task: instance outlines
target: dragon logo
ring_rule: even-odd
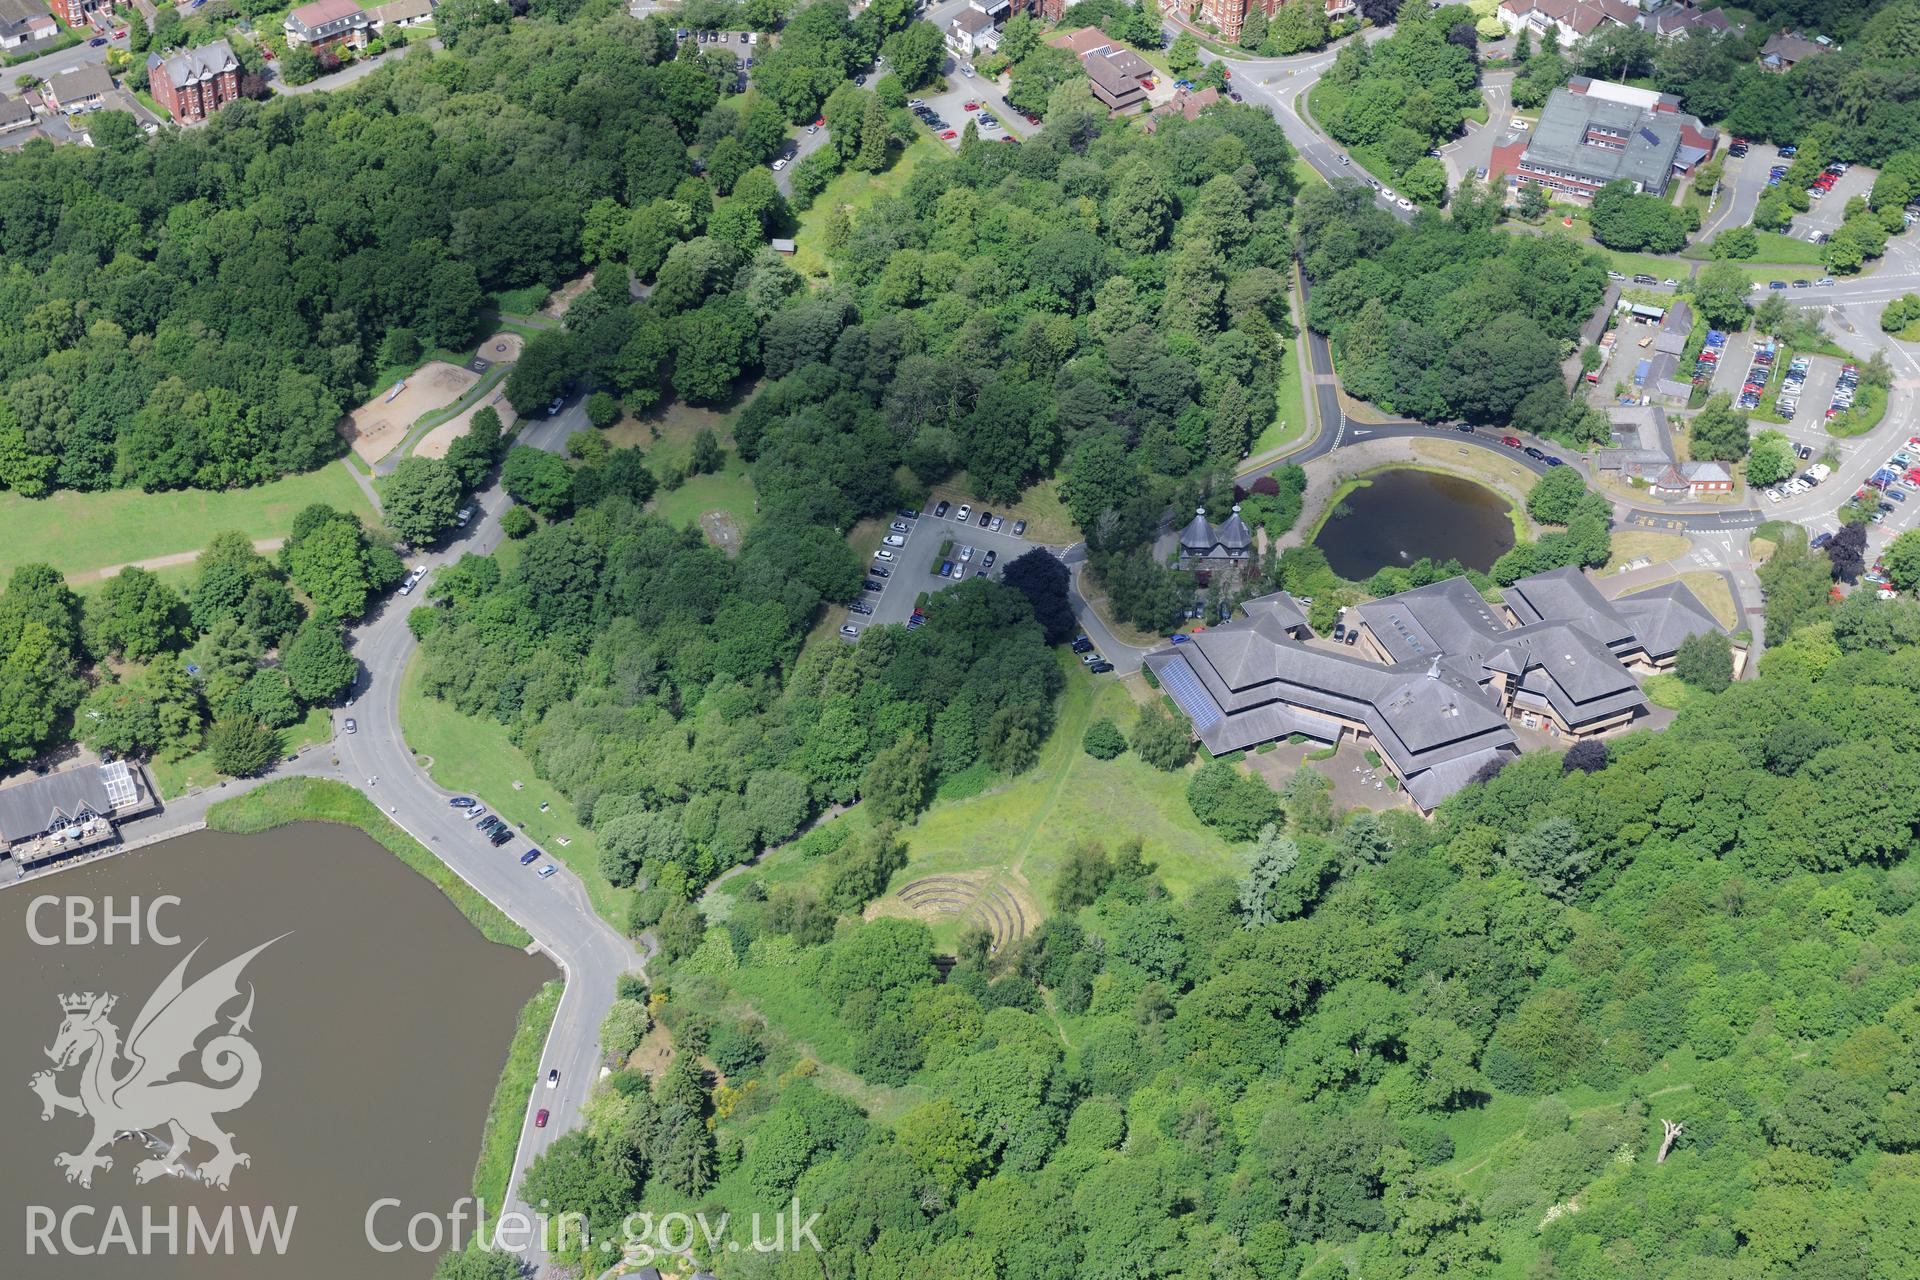
[[[55,1069],[36,1073],[28,1083],[41,1100],[43,1121],[64,1110],[93,1120],[93,1135],[77,1152],[54,1157],[68,1180],[90,1188],[94,1171],[112,1169],[108,1148],[130,1133],[164,1153],[136,1164],[135,1183],[188,1171],[181,1162],[194,1138],[216,1149],[194,1176],[215,1187],[227,1189],[235,1166],[251,1164],[213,1117],[242,1107],[255,1093],[262,1073],[258,1051],[239,1033],[250,1028],[255,993],[248,983],[245,1007],[199,1049],[199,1069],[213,1084],[176,1078],[205,1032],[216,1029],[224,1007],[241,995],[239,977],[252,958],[281,938],[274,938],[186,985],[185,972],[200,948],[196,946],[154,991],[132,1024],[123,1047],[119,1030],[109,1019],[118,997],[88,992],[60,997],[65,1016],[53,1045],[46,1052]],[[58,1092],[57,1074],[79,1066],[79,1096],[69,1097]],[[152,1135],[166,1129],[165,1141]]]

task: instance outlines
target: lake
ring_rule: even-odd
[[[1325,522],[1316,540],[1336,575],[1362,582],[1383,567],[1405,567],[1424,557],[1437,561],[1453,559],[1468,567],[1485,571],[1515,543],[1509,501],[1493,490],[1459,477],[1411,469],[1384,471],[1342,500],[1341,509]]]
[[[364,1226],[371,1205],[389,1196],[405,1203],[375,1218],[383,1239],[402,1239],[414,1212],[445,1218],[469,1191],[485,1116],[520,1007],[556,972],[550,962],[484,940],[439,891],[354,828],[301,823],[260,835],[195,834],[0,892],[0,1008],[0,1119],[8,1133],[0,1194],[0,1276],[116,1278],[235,1277],[305,1280],[430,1277],[434,1253],[375,1251]],[[118,1001],[101,1016],[129,1042],[146,1003],[194,947],[178,1023],[156,1017],[146,1048],[172,1024],[194,1040],[176,1084],[159,1085],[144,1107],[118,1093],[121,1118],[166,1136],[169,1110],[184,1118],[197,1100],[257,1078],[257,1090],[237,1108],[213,1107],[213,1122],[252,1163],[233,1168],[229,1190],[166,1174],[138,1186],[135,1166],[153,1155],[128,1139],[110,1148],[112,1168],[94,1171],[90,1190],[66,1180],[54,1157],[86,1147],[92,1121],[63,1110],[44,1123],[29,1077],[48,1068],[70,994],[113,993]],[[190,1211],[211,1231],[229,1206],[235,1241],[233,1256],[188,1255]],[[265,1208],[294,1214],[284,1254],[246,1246],[247,1212],[257,1225]],[[214,1011],[196,998],[192,983],[263,944]],[[236,1049],[225,1076],[203,1066],[202,1052],[244,1016],[238,1035],[257,1051],[257,1072]],[[113,939],[86,944],[86,926],[66,924],[68,899],[100,925],[110,898],[114,916],[142,915],[140,939],[118,918]],[[59,1094],[76,1096],[89,1058],[57,1073]],[[164,894],[181,899],[150,916],[170,945],[146,935],[146,912]],[[195,1140],[186,1161],[197,1168],[216,1157],[213,1145]],[[114,1238],[115,1206],[126,1216],[134,1257]],[[172,1211],[181,1229],[171,1247],[163,1230]],[[99,1257],[70,1256],[72,1246],[104,1246]],[[123,1057],[115,1076],[134,1070]]]

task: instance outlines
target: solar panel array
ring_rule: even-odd
[[[1162,666],[1157,673],[1163,685],[1181,709],[1191,720],[1196,733],[1204,732],[1222,719],[1222,711],[1204,689],[1184,658],[1177,658]]]

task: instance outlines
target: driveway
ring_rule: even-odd
[[[796,129],[781,154],[787,157],[787,162],[774,175],[777,188],[784,197],[792,197],[791,185],[793,169],[800,161],[829,142],[828,130],[823,126],[810,133],[805,125]]]
[[[1456,188],[1482,168],[1490,169],[1495,142],[1509,129],[1512,117],[1511,86],[1513,75],[1512,71],[1493,71],[1483,75],[1482,94],[1489,108],[1489,121],[1484,125],[1471,120],[1465,124],[1465,137],[1441,147],[1442,154],[1452,186]]]
[[[1766,191],[1770,167],[1780,162],[1777,148],[1770,144],[1755,142],[1746,156],[1737,158],[1721,153],[1724,158],[1723,177],[1718,198],[1713,209],[1704,221],[1696,240],[1708,240],[1720,230],[1750,224],[1759,197]]]

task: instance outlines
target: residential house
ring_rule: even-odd
[[[1830,51],[1833,47],[1832,42],[1824,36],[1810,40],[1791,32],[1781,32],[1771,36],[1761,49],[1759,61],[1764,70],[1782,74],[1798,63],[1816,55]]]
[[[179,124],[197,123],[240,96],[241,65],[229,44],[223,39],[195,48],[148,56],[150,91],[156,102]]]
[[[42,98],[51,110],[71,115],[97,110],[104,105],[107,95],[114,91],[115,86],[111,76],[103,65],[93,64],[78,67],[47,78],[43,84]]]
[[[1627,0],[1503,0],[1495,15],[1510,32],[1528,31],[1536,41],[1551,29],[1563,49],[1605,27],[1631,27],[1639,24],[1639,9]]]
[[[11,50],[58,34],[58,26],[46,6],[33,0],[0,0],[0,49]]]
[[[379,35],[391,28],[411,28],[432,22],[434,15],[434,0],[392,0],[392,2],[380,5],[368,11],[372,30]]]
[[[1734,24],[1723,8],[1701,9],[1689,3],[1662,4],[1641,14],[1639,25],[1662,42],[1684,39],[1695,32],[1711,35],[1727,34]]]
[[[294,9],[284,18],[283,31],[289,44],[309,45],[316,49],[334,46],[364,48],[369,38],[372,21],[354,0],[314,0],[314,2]]]
[[[1083,28],[1072,32],[1055,34],[1046,43],[1069,50],[1078,56],[1088,76],[1093,95],[1115,115],[1143,107],[1147,99],[1146,82],[1155,76],[1154,68],[1132,50],[1114,44],[1099,28]]]
[[[1197,27],[1211,26],[1219,32],[1220,39],[1229,44],[1237,43],[1251,7],[1256,3],[1270,19],[1285,3],[1321,3],[1329,21],[1337,21],[1357,13],[1356,0],[1161,0],[1161,10]]]
[[[1521,578],[1492,605],[1462,576],[1354,607],[1346,618],[1360,638],[1351,648],[1309,640],[1292,598],[1265,597],[1245,602],[1244,616],[1147,655],[1144,663],[1192,723],[1195,735],[1211,754],[1220,755],[1297,735],[1334,747],[1347,740],[1370,745],[1420,809],[1429,812],[1486,768],[1520,753],[1515,725],[1561,738],[1611,736],[1635,726],[1651,709],[1635,675],[1668,669],[1687,636],[1722,629],[1687,588],[1675,583],[1609,601],[1575,568]]]
[[[976,9],[968,8],[960,11],[949,24],[945,37],[945,42],[949,50],[960,58],[973,58],[984,52],[996,51],[999,43],[999,32],[988,15]]]
[[[1688,175],[1717,150],[1720,134],[1680,110],[1677,97],[1625,85],[1574,76],[1565,88],[1554,90],[1533,129],[1509,127],[1495,143],[1490,171],[1494,180],[1504,173],[1511,193],[1528,180],[1564,196],[1586,199],[1616,179],[1630,181],[1637,191],[1665,196],[1674,177]]]
[[[1144,125],[1145,131],[1150,134],[1156,131],[1160,120],[1167,116],[1177,114],[1190,121],[1197,119],[1203,111],[1221,100],[1221,96],[1217,88],[1207,87],[1196,92],[1181,88],[1177,89],[1172,99],[1152,109]]]
[[[95,14],[101,14],[103,21],[111,17],[114,5],[113,0],[48,0],[48,7],[54,16],[63,18],[67,26],[77,31],[88,25]]]
[[[35,121],[34,111],[23,98],[10,98],[0,94],[0,135],[10,134],[33,125]]]

